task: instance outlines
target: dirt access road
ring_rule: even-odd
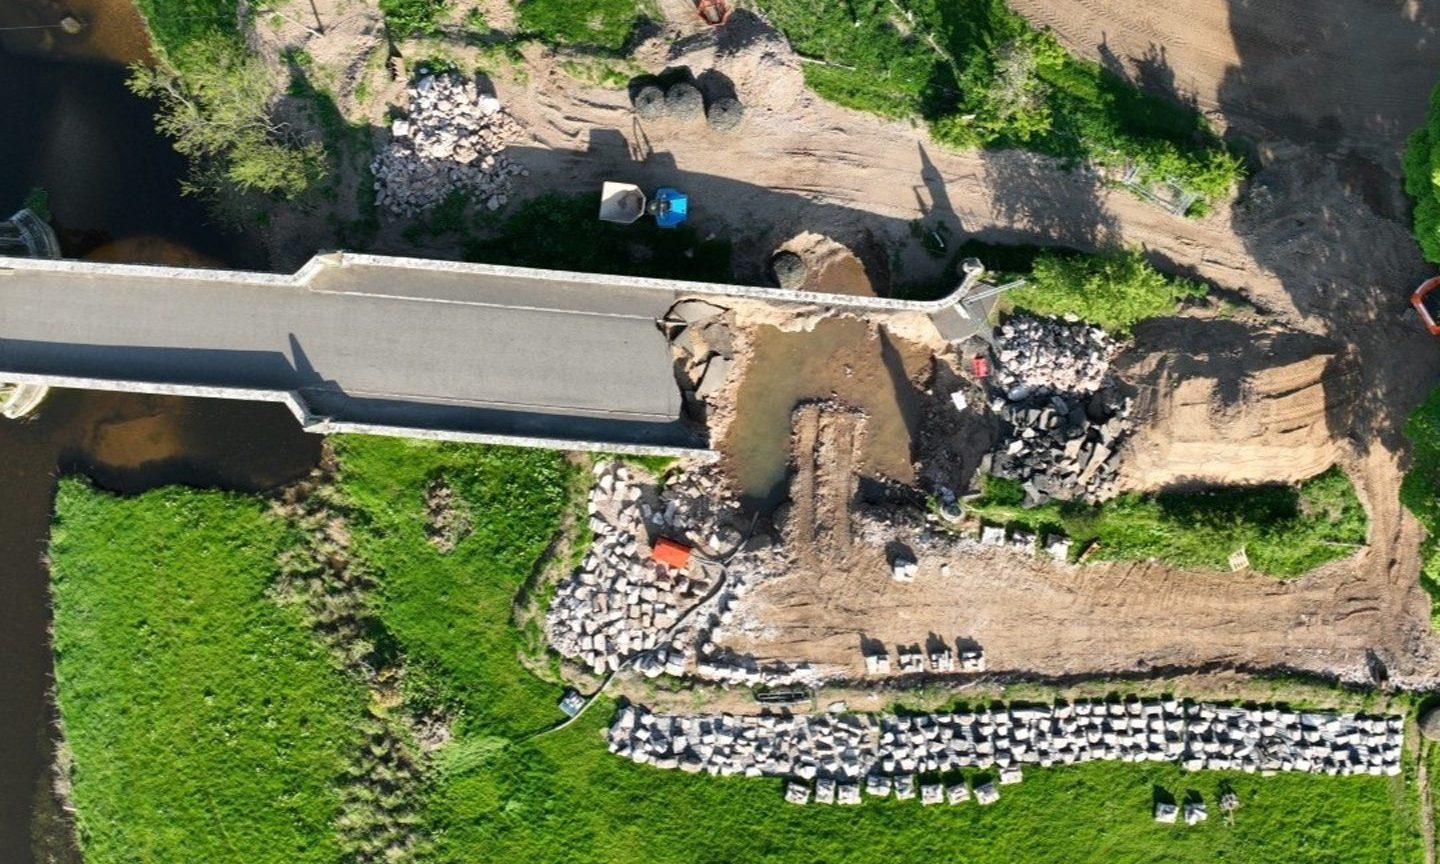
[[[1407,288],[1428,271],[1398,215],[1398,147],[1404,131],[1420,123],[1439,46],[1430,36],[1427,13],[1361,0],[1285,1],[1255,12],[1253,3],[1163,0],[1137,8],[1111,0],[1023,0],[1016,8],[1055,28],[1073,50],[1104,60],[1148,86],[1190,92],[1234,133],[1255,142],[1262,170],[1236,203],[1198,221],[1176,218],[1123,192],[1102,188],[1094,177],[1024,153],[952,153],[928,141],[923,128],[846,110],[822,101],[804,87],[801,61],[765,23],[743,11],[717,33],[679,22],[637,48],[637,63],[649,72],[680,65],[734,91],[748,108],[744,126],[733,134],[716,133],[700,122],[638,122],[623,91],[587,84],[565,71],[562,59],[538,46],[526,46],[524,66],[493,79],[499,98],[528,131],[509,153],[532,172],[525,193],[594,191],[602,179],[677,185],[691,193],[696,227],[733,240],[740,276],[758,280],[770,251],[804,230],[829,235],[859,251],[875,284],[924,277],[936,263],[922,252],[892,257],[867,251],[912,248],[909,222],[925,218],[983,238],[1094,247],[1116,241],[1143,246],[1155,261],[1240,295],[1260,309],[1268,325],[1328,339],[1354,373],[1324,412],[1329,443],[1352,475],[1371,515],[1371,546],[1324,577],[1261,587],[1245,574],[1214,577],[1209,589],[1253,598],[1224,612],[1237,634],[1281,634],[1285,639],[1237,639],[1231,647],[1175,649],[1183,663],[1221,662],[1253,669],[1292,666],[1353,677],[1367,675],[1371,650],[1400,682],[1431,681],[1440,665],[1428,624],[1429,601],[1416,584],[1420,529],[1398,504],[1403,418],[1440,374],[1440,347],[1402,316]],[[1131,580],[1104,611],[1110,621],[1134,620],[1126,650],[1134,663],[1185,641],[1194,621],[1174,592],[1135,590]],[[343,40],[311,55],[321,62],[355,70],[374,47],[372,23],[360,21],[349,56]],[[1087,590],[1101,590],[1106,578],[1189,579],[1148,567],[1087,573]],[[1102,668],[1090,656],[1072,651],[1058,671],[1080,675]],[[814,624],[848,634],[855,623],[834,619]],[[306,257],[315,246],[301,231],[289,232]],[[379,119],[385,106],[373,99],[358,112]],[[1344,590],[1345,603],[1325,607],[1323,596]],[[397,226],[387,226],[384,237],[403,249]],[[1317,616],[1296,612],[1311,601],[1321,604]],[[357,108],[342,85],[341,107]]]

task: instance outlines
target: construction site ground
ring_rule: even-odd
[[[1160,677],[1217,670],[1288,671],[1414,687],[1440,683],[1440,654],[1430,626],[1430,600],[1418,584],[1420,529],[1396,495],[1405,460],[1402,421],[1440,374],[1440,346],[1406,314],[1408,290],[1428,271],[1408,230],[1398,166],[1405,135],[1421,122],[1440,51],[1430,11],[1415,3],[1377,9],[1361,0],[1243,4],[1221,0],[1160,0],[1140,6],[1108,0],[1013,0],[1014,8],[1055,31],[1067,47],[1153,88],[1191,99],[1251,151],[1258,170],[1237,198],[1196,220],[1177,217],[1089,174],[1022,152],[952,152],[929,141],[921,124],[886,120],[826,103],[804,87],[801,59],[759,18],[743,9],[719,32],[695,27],[686,4],[666,1],[666,25],[634,51],[633,67],[651,73],[679,66],[727,78],[748,112],[740,130],[721,134],[700,122],[638,121],[624,89],[592,85],[565,68],[577,60],[532,43],[490,82],[525,134],[507,152],[531,174],[516,196],[594,192],[605,179],[682,187],[692,196],[694,227],[733,243],[737,279],[763,283],[770,253],[800,235],[823,235],[856,252],[871,291],[947,277],[911,233],[912,221],[949,225],[953,235],[1094,249],[1117,243],[1141,247],[1162,269],[1207,281],[1224,303],[1143,326],[1120,367],[1140,385],[1145,418],[1122,473],[1128,489],[1299,479],[1338,462],[1352,478],[1370,519],[1369,543],[1355,555],[1286,583],[1253,573],[1184,573],[1153,562],[1067,567],[997,549],[952,562],[948,577],[923,570],[912,584],[891,581],[883,548],[850,543],[831,506],[803,515],[821,545],[791,557],[791,572],[754,595],[764,611],[738,649],[861,672],[861,639],[900,645],[971,634],[982,639],[992,671],[1062,680],[1117,674]],[[368,118],[381,137],[385,111],[404,91],[373,62],[382,38],[377,19],[339,0],[317,0],[316,13],[334,23],[319,37],[287,24],[260,33],[271,49],[302,44],[321,68],[343,69],[335,94],[347,116]],[[878,386],[876,400],[895,404],[911,439],[925,400],[896,397],[926,373],[911,344],[896,350],[876,328],[850,325],[844,340],[828,334],[827,354],[878,357],[875,367],[833,361],[834,384],[808,379],[791,394],[798,401]],[[737,333],[738,369],[710,427],[730,465],[762,451],[751,489],[769,482],[793,430],[767,423],[759,442],[736,415],[747,394],[792,374],[754,361],[770,334]],[[901,483],[912,481],[911,461],[884,411],[873,412],[858,434],[854,462],[830,461],[799,473],[806,488],[850,488],[846,464]],[[276,220],[272,244],[277,263],[296,262],[324,243],[326,226],[299,212]],[[382,222],[377,251],[411,251],[398,222]],[[486,3],[491,26],[505,26],[507,3]],[[367,68],[371,85],[362,104],[352,86]],[[310,6],[294,1],[277,5],[308,21]],[[862,290],[848,265],[840,276],[847,291]],[[808,330],[814,322],[775,322],[782,331]]]

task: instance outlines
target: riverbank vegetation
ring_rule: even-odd
[[[1061,531],[1075,541],[1077,551],[1093,544],[1090,557],[1096,560],[1158,560],[1175,567],[1228,570],[1230,554],[1243,549],[1254,571],[1278,577],[1293,577],[1328,562],[1352,555],[1366,542],[1367,517],[1347,476],[1337,466],[1296,486],[1226,487],[1194,492],[1170,492],[1153,495],[1125,494],[1099,505],[1053,502],[1029,508],[1023,506],[1024,493],[1017,481],[986,476],[982,496],[968,505],[981,518],[1038,532]]]
[[[821,95],[843,105],[888,116],[924,118],[937,141],[958,147],[1024,148],[1074,163],[1087,162],[1117,174],[1134,167],[1141,185],[1172,183],[1202,199],[1198,209],[1228,196],[1244,172],[1242,161],[1231,153],[1192,104],[1146,93],[1110,70],[1070,56],[1048,31],[1037,30],[1000,0],[868,0],[847,4],[808,0],[763,0],[761,7],[801,54],[818,61],[805,64],[806,82]]]
[[[304,140],[275,114],[275,102],[284,87],[262,59],[249,51],[239,31],[239,11],[234,1],[204,2],[197,0],[136,0],[152,36],[155,65],[133,64],[128,84],[135,94],[156,100],[156,127],[174,142],[175,149],[190,160],[192,174],[185,190],[194,194],[233,193],[259,193],[287,200],[299,197],[325,172],[324,147],[318,142]]]
[[[554,734],[531,737],[558,720],[559,685],[531,674],[521,661],[532,645],[512,616],[588,474],[562,454],[358,437],[332,438],[334,461],[317,488],[283,494],[272,504],[228,493],[167,489],[123,499],[67,479],[59,495],[53,546],[59,704],[75,757],[73,784],[87,860],[335,861],[338,849],[364,860],[389,860],[361,845],[353,826],[366,812],[353,790],[355,752],[389,753],[383,729],[399,730],[421,773],[396,777],[380,793],[415,796],[405,824],[411,848],[438,862],[575,860],[656,864],[702,860],[871,861],[951,856],[958,843],[972,861],[1410,860],[1418,853],[1417,818],[1401,778],[1191,773],[1172,765],[1103,763],[1028,771],[997,805],[922,808],[915,802],[869,801],[857,809],[786,805],[779,779],[721,778],[641,767],[607,753],[601,734],[615,705],[604,697],[580,721]],[[352,663],[329,660],[315,605],[294,595],[316,553],[355,572],[359,593],[334,602],[371,618],[363,640],[378,681],[363,682]],[[1220,782],[1232,784],[1243,804],[1232,825],[1217,816],[1194,828],[1156,825],[1151,817],[1153,787],[1216,799]],[[445,520],[445,543],[437,542],[436,519],[449,508],[462,508],[465,518]],[[344,592],[315,576],[320,600]]]

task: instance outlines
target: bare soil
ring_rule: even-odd
[[[1135,345],[1121,359],[1119,374],[1138,388],[1133,418],[1136,427],[1123,463],[1122,488],[1146,491],[1187,484],[1198,485],[1297,482],[1324,471],[1340,458],[1340,442],[1349,431],[1342,418],[1331,418],[1332,406],[1345,405],[1354,370],[1339,343],[1302,333],[1259,329],[1223,319],[1174,318],[1149,321],[1140,326]]]
[[[1440,655],[1429,625],[1430,600],[1418,586],[1420,526],[1397,503],[1404,458],[1403,419],[1440,374],[1440,347],[1405,315],[1407,290],[1429,271],[1408,233],[1397,158],[1405,133],[1420,123],[1440,52],[1430,11],[1413,2],[1378,7],[1364,0],[1269,3],[1089,0],[1014,0],[1017,10],[1054,29],[1068,46],[1153,89],[1193,100],[1251,148],[1258,173],[1235,200],[1201,219],[1181,219],[1079,171],[1021,152],[951,152],[930,141],[922,127],[854,112],[824,102],[804,88],[800,60],[777,34],[744,10],[719,31],[697,28],[684,2],[665,0],[666,26],[635,50],[638,70],[687,67],[710,99],[733,93],[747,108],[739,130],[718,133],[701,121],[639,120],[625,90],[598,86],[565,70],[572,57],[526,44],[523,63],[496,72],[490,83],[526,132],[508,154],[532,173],[520,194],[593,192],[605,179],[681,187],[691,194],[693,225],[733,243],[738,277],[764,283],[769,256],[805,231],[853,250],[872,289],[953,277],[912,239],[912,220],[987,240],[1095,248],[1116,242],[1141,246],[1152,260],[1254,307],[1237,322],[1212,315],[1157,322],[1138,334],[1140,349],[1127,362],[1149,424],[1135,436],[1124,477],[1132,487],[1300,478],[1336,462],[1346,467],[1371,518],[1369,546],[1355,556],[1284,584],[1253,575],[1180,572],[1152,563],[1067,567],[999,550],[950,556],[946,578],[931,555],[911,585],[891,581],[883,548],[857,541],[843,569],[824,555],[754,594],[753,628],[732,646],[768,658],[817,662],[860,673],[862,637],[893,645],[969,636],[983,643],[992,668],[1040,676],[1172,674],[1195,669],[1286,670],[1416,687],[1440,682]],[[800,400],[834,398],[862,408],[867,417],[856,465],[862,477],[914,482],[915,417],[938,415],[925,390],[931,345],[898,346],[899,363],[864,323],[810,319],[771,331],[743,329],[735,335],[742,374],[711,424],[738,487],[765,497],[785,475],[790,412]],[[260,39],[311,52],[319,77],[335,83],[344,113],[378,125],[401,85],[387,78],[373,19],[353,0],[315,0],[327,36],[282,21]],[[325,243],[315,215],[299,214],[272,229],[279,266],[294,264]],[[383,220],[376,251],[415,253],[396,224]],[[985,435],[980,429],[948,437],[957,460],[969,460]],[[446,49],[466,66],[477,49],[454,41]],[[276,8],[297,21],[312,10],[293,0]],[[836,342],[831,327],[853,327],[858,334]],[[424,56],[427,45],[406,45],[406,58]],[[922,464],[931,482],[947,472]]]

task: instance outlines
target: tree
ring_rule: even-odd
[[[1414,233],[1425,257],[1432,262],[1440,262],[1440,86],[1433,93],[1424,126],[1414,132],[1409,139],[1403,161],[1404,189],[1415,201],[1413,215]]]
[[[256,191],[292,200],[323,174],[324,150],[319,142],[302,142],[273,113],[274,86],[267,66],[236,41],[218,33],[196,39],[153,67],[133,65],[128,85],[135,94],[158,100],[157,128],[172,140],[176,150],[190,159],[196,177],[186,190],[232,187],[245,192]]]

